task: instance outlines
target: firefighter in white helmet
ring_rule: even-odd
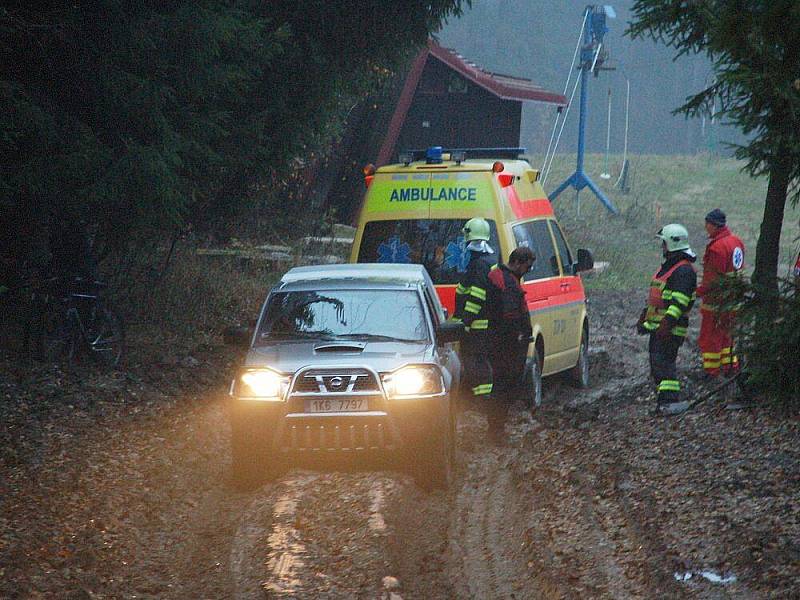
[[[654,275],[650,284],[647,305],[641,313],[637,326],[637,332],[642,335],[649,335],[650,372],[657,389],[657,411],[663,414],[674,414],[685,411],[689,404],[681,398],[681,388],[677,375],[676,362],[678,351],[687,334],[689,312],[694,304],[697,279],[696,271],[693,265],[697,256],[691,249],[686,228],[679,224],[668,224],[655,235],[661,242],[664,261]]]
[[[472,218],[466,222],[462,230],[470,257],[466,270],[462,275],[456,291],[454,320],[462,321],[466,330],[461,346],[461,355],[464,371],[463,387],[476,399],[487,400],[492,391],[492,375],[489,359],[489,340],[488,336],[489,318],[489,311],[486,304],[489,285],[489,273],[497,262],[496,255],[488,243],[491,231],[489,223],[484,218]]]

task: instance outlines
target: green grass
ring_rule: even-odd
[[[707,156],[631,156],[630,192],[625,194],[613,187],[619,172],[622,157],[616,156],[610,159],[612,179],[604,180],[599,177],[604,160],[603,155],[589,155],[586,159],[585,171],[599,185],[620,211],[618,216],[612,216],[587,188],[581,192],[579,204],[574,190],[565,190],[552,204],[573,248],[588,247],[593,251],[596,261],[610,261],[609,270],[587,279],[587,286],[599,288],[642,287],[660,262],[661,252],[654,235],[661,226],[675,222],[686,225],[700,265],[707,238],[704,228],[704,215],[717,206],[726,212],[729,226],[746,243],[746,263],[752,268],[762,215],[767,183],[766,178],[754,179],[741,172],[742,163],[732,159],[720,159]],[[787,205],[782,235],[779,274],[786,275],[800,246],[798,226],[799,210]],[[544,189],[549,193],[575,169],[575,155],[559,155],[555,159]],[[536,157],[531,161],[538,169],[542,158]]]

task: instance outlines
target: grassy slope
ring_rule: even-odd
[[[580,215],[574,190],[564,191],[554,203],[555,210],[574,248],[585,247],[592,248],[596,261],[610,261],[611,269],[586,281],[589,286],[606,288],[642,286],[660,261],[660,248],[653,235],[663,225],[674,222],[682,223],[688,228],[693,248],[701,260],[706,241],[703,217],[711,208],[720,207],[727,213],[729,226],[743,239],[747,249],[747,262],[752,266],[762,215],[767,183],[765,179],[753,179],[740,171],[741,163],[731,159],[713,159],[706,156],[634,156],[630,158],[632,181],[630,193],[624,194],[612,187],[619,173],[620,157],[610,158],[611,180],[603,180],[599,177],[603,163],[603,155],[589,155],[586,160],[586,172],[604,190],[620,211],[620,215],[614,218],[587,188],[580,195]],[[781,246],[780,274],[786,275],[798,250],[798,221],[800,210],[790,207],[786,210]],[[555,159],[544,189],[549,193],[575,169],[575,155],[559,155]],[[537,169],[541,164],[541,158],[531,160]]]

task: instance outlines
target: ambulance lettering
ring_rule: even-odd
[[[460,187],[456,188],[450,187],[435,188],[430,187],[426,188],[405,188],[392,190],[389,198],[389,202],[444,201],[477,202],[477,188],[470,188]]]

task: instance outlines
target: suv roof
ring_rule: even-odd
[[[332,281],[353,280],[365,283],[374,283],[404,285],[421,283],[433,286],[429,275],[423,266],[419,264],[385,264],[361,263],[353,264],[313,265],[292,268],[280,279],[280,285],[327,280]]]

